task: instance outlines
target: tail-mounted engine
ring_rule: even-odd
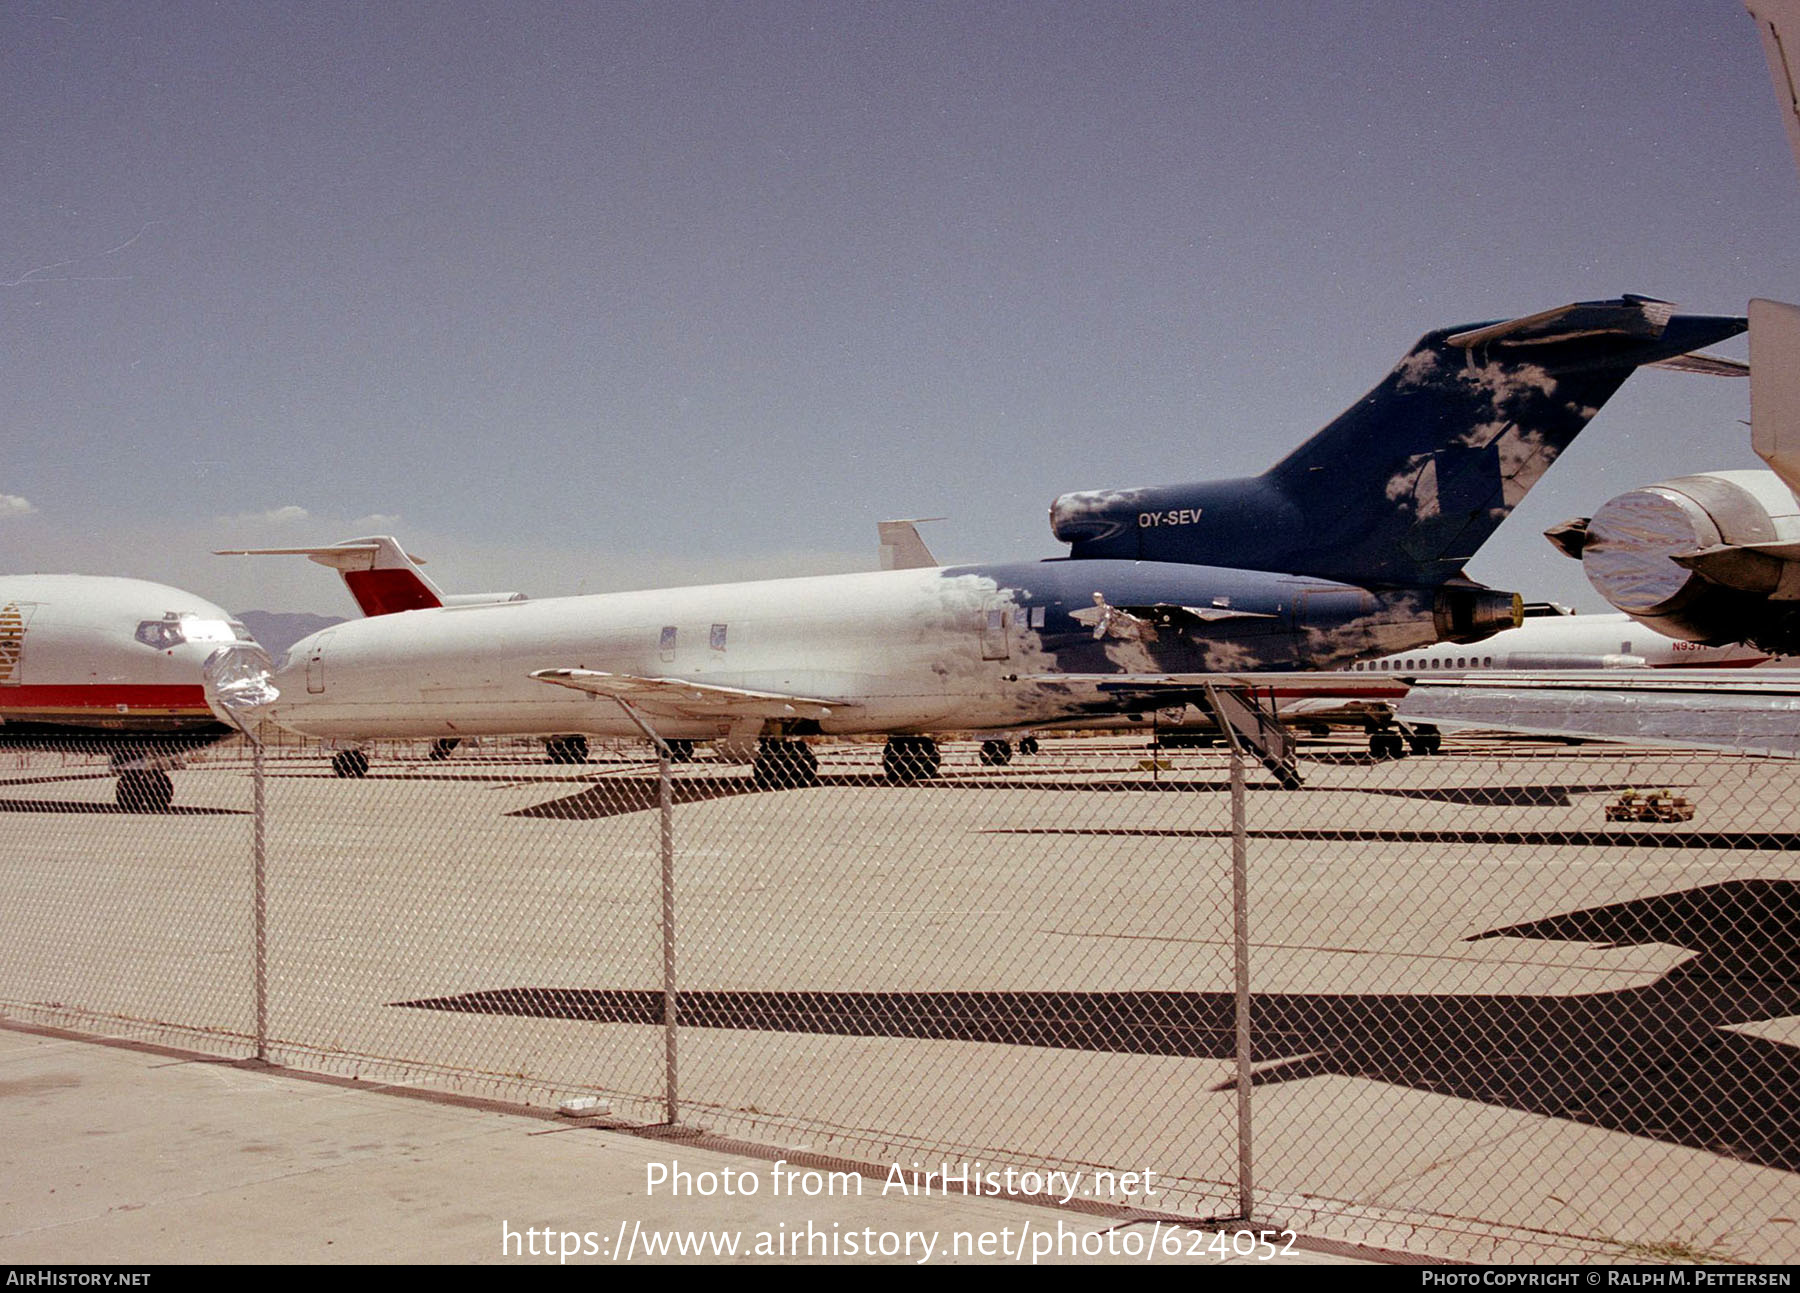
[[[1434,625],[1440,640],[1456,643],[1474,643],[1503,630],[1519,627],[1524,621],[1523,600],[1518,594],[1491,589],[1472,584],[1452,583],[1438,588],[1433,609]]]
[[[1773,472],[1735,471],[1676,478],[1631,491],[1606,502],[1592,518],[1570,521],[1545,533],[1564,554],[1580,559],[1589,582],[1605,600],[1640,623],[1677,639],[1717,645],[1745,640],[1778,655],[1800,651],[1800,500]]]

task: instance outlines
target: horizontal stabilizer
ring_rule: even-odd
[[[1750,377],[1751,366],[1746,362],[1709,354],[1685,354],[1658,360],[1645,366],[1699,375],[1744,378]]]
[[[826,718],[837,710],[852,707],[840,701],[727,687],[676,678],[654,678],[590,670],[565,668],[534,671],[531,676],[539,681],[618,700],[652,713],[673,714],[690,718]]]
[[[526,601],[524,593],[510,592],[447,595],[417,568],[425,562],[405,552],[393,536],[373,536],[313,547],[295,547],[219,550],[214,555],[300,555],[338,571],[366,617],[412,610]]]
[[[1551,344],[1594,337],[1611,336],[1640,340],[1660,338],[1675,310],[1673,303],[1629,294],[1615,301],[1582,302],[1453,334],[1446,338],[1448,345],[1471,348],[1495,344],[1509,346]]]

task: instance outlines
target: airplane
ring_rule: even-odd
[[[1324,738],[1334,726],[1366,732],[1371,756],[1387,759],[1439,752],[1442,734],[1431,724],[1396,719],[1397,706],[1420,679],[1442,682],[1467,677],[1536,676],[1550,670],[1592,676],[1585,671],[1751,668],[1776,659],[1761,651],[1740,645],[1711,646],[1670,638],[1644,628],[1622,613],[1580,614],[1553,603],[1529,603],[1522,626],[1502,631],[1474,646],[1446,642],[1355,663],[1331,675],[1332,685],[1319,678],[1299,678],[1297,687],[1278,683],[1258,690],[1273,703],[1282,722],[1292,730]],[[1211,745],[1218,737],[1217,723],[1209,716],[1186,711],[1159,718],[1156,737],[1162,746]]]
[[[1698,643],[1747,642],[1774,654],[1800,654],[1800,373],[1800,307],[1761,299],[1750,302],[1752,448],[1771,470],[1730,470],[1679,477],[1636,489],[1609,500],[1593,514],[1554,526],[1545,535],[1561,553],[1579,560],[1591,585],[1611,606],[1660,633]]]
[[[0,577],[0,748],[87,750],[107,753],[118,776],[116,799],[121,808],[150,811],[167,810],[174,796],[169,769],[180,766],[181,755],[235,734],[237,726],[221,721],[208,706],[201,679],[204,662],[223,646],[260,651],[246,628],[222,608],[182,590],[137,579],[79,575],[18,575]]]
[[[1576,518],[1546,530],[1546,538],[1563,554],[1580,561],[1591,585],[1616,609],[1669,636],[1706,644],[1746,641],[1778,655],[1800,651],[1800,307],[1759,298],[1749,305],[1752,448],[1771,470],[1730,470],[1675,478],[1633,490],[1608,501],[1590,517]],[[1791,146],[1800,165],[1800,0],[1745,0],[1758,28]]]
[[[1792,150],[1800,164],[1800,0],[1746,0],[1746,8],[1757,23]]]
[[[1590,517],[1575,518],[1544,532],[1557,551],[1580,561],[1590,583],[1610,605],[1648,628],[1699,645],[1742,643],[1786,657],[1800,649],[1800,307],[1759,298],[1749,305],[1752,448],[1771,470],[1728,470],[1680,477],[1632,490],[1605,503]],[[1604,688],[1578,676],[1546,677],[1533,688],[1499,679],[1433,680],[1411,692],[1399,711],[1405,718],[1579,737],[1800,757],[1800,673],[1769,668],[1750,675],[1688,673],[1678,679],[1647,674],[1610,676]],[[1791,147],[1800,164],[1800,0],[1745,0],[1759,30]]]
[[[332,740],[578,733],[617,737],[755,744],[754,779],[767,787],[817,782],[809,735],[886,735],[883,772],[896,783],[934,774],[939,759],[933,734],[953,730],[1020,731],[1201,701],[1214,705],[1284,785],[1298,785],[1291,744],[1242,688],[1443,640],[1474,642],[1519,623],[1520,597],[1469,581],[1463,565],[1629,375],[1644,364],[1681,365],[1690,352],[1743,331],[1743,318],[1677,314],[1669,303],[1632,295],[1427,333],[1372,392],[1259,477],[1181,485],[1065,494],[1051,505],[1051,529],[1069,554],[1037,563],[913,567],[843,575],[521,601],[428,604],[417,597],[424,580],[396,541],[382,537],[300,551],[328,564],[356,563],[367,585],[400,590],[370,601],[376,612],[304,639],[271,666],[244,655],[209,694],[220,717],[247,724],[262,716],[300,734]]]

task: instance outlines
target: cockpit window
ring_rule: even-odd
[[[136,640],[157,650],[167,650],[188,642],[203,643],[227,643],[253,640],[246,627],[237,622],[191,616],[179,616],[172,613],[159,620],[140,621],[134,636]]]

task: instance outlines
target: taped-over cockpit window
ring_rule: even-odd
[[[227,643],[252,640],[245,626],[234,622],[190,616],[169,615],[160,620],[141,621],[134,636],[136,640],[156,649],[165,650],[187,643]]]

